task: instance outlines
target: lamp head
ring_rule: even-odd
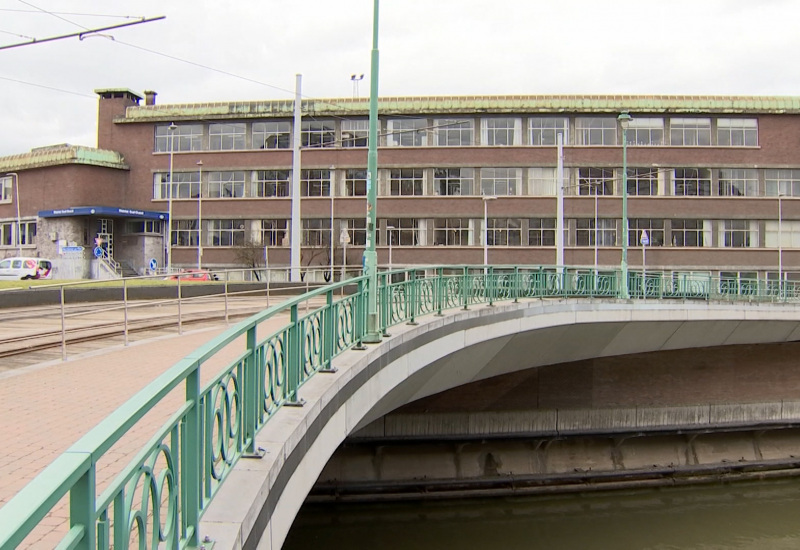
[[[172,122],[168,128],[171,131],[173,131],[177,129],[177,126],[173,123]]]
[[[623,130],[627,130],[632,119],[631,115],[627,111],[623,111],[618,117],[618,120]]]

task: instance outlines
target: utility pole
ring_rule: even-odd
[[[363,263],[364,273],[368,278],[368,298],[366,332],[362,341],[369,343],[375,343],[381,341],[382,333],[378,330],[377,307],[377,287],[378,279],[377,275],[376,228],[377,193],[378,175],[377,162],[378,118],[377,108],[378,102],[378,83],[379,57],[378,46],[379,0],[374,0],[373,27],[373,40],[371,54],[369,124],[368,168],[367,181],[367,221],[366,244],[363,256]]]

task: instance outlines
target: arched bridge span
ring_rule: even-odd
[[[266,451],[262,460],[240,462],[205,516],[202,529],[225,548],[279,548],[290,528],[295,515],[328,459],[347,436],[387,413],[411,401],[470,382],[533,367],[601,357],[666,350],[730,345],[786,342],[800,339],[800,308],[791,304],[768,305],[695,302],[654,302],[645,304],[612,300],[545,300],[498,305],[424,318],[418,326],[394,327],[392,336],[365,351],[349,351],[334,361],[337,373],[315,377],[303,387],[304,407],[282,409],[256,438],[257,445]]]

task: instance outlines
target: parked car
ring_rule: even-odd
[[[194,282],[213,281],[218,280],[218,277],[213,273],[206,270],[190,269],[182,272],[173,274],[165,278],[165,280],[181,280],[181,282],[186,282],[190,281]]]
[[[26,257],[14,257],[4,259],[0,261],[0,280],[52,279],[52,263],[49,259]]]

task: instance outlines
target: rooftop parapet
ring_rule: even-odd
[[[617,113],[624,111],[635,113],[712,114],[800,114],[800,97],[784,96],[704,96],[658,95],[512,95],[508,96],[440,96],[418,97],[383,97],[379,99],[378,109],[381,115],[428,115],[490,113],[504,114]],[[124,118],[118,118],[116,122],[170,121],[183,119],[278,118],[292,117],[294,100],[251,101],[133,106],[128,107]],[[337,98],[333,99],[303,99],[303,114],[316,116],[369,116],[369,98]]]
[[[73,164],[99,166],[126,170],[130,168],[125,162],[123,156],[118,152],[68,144],[55,145],[35,148],[29,152],[0,158],[0,173],[37,168]]]

